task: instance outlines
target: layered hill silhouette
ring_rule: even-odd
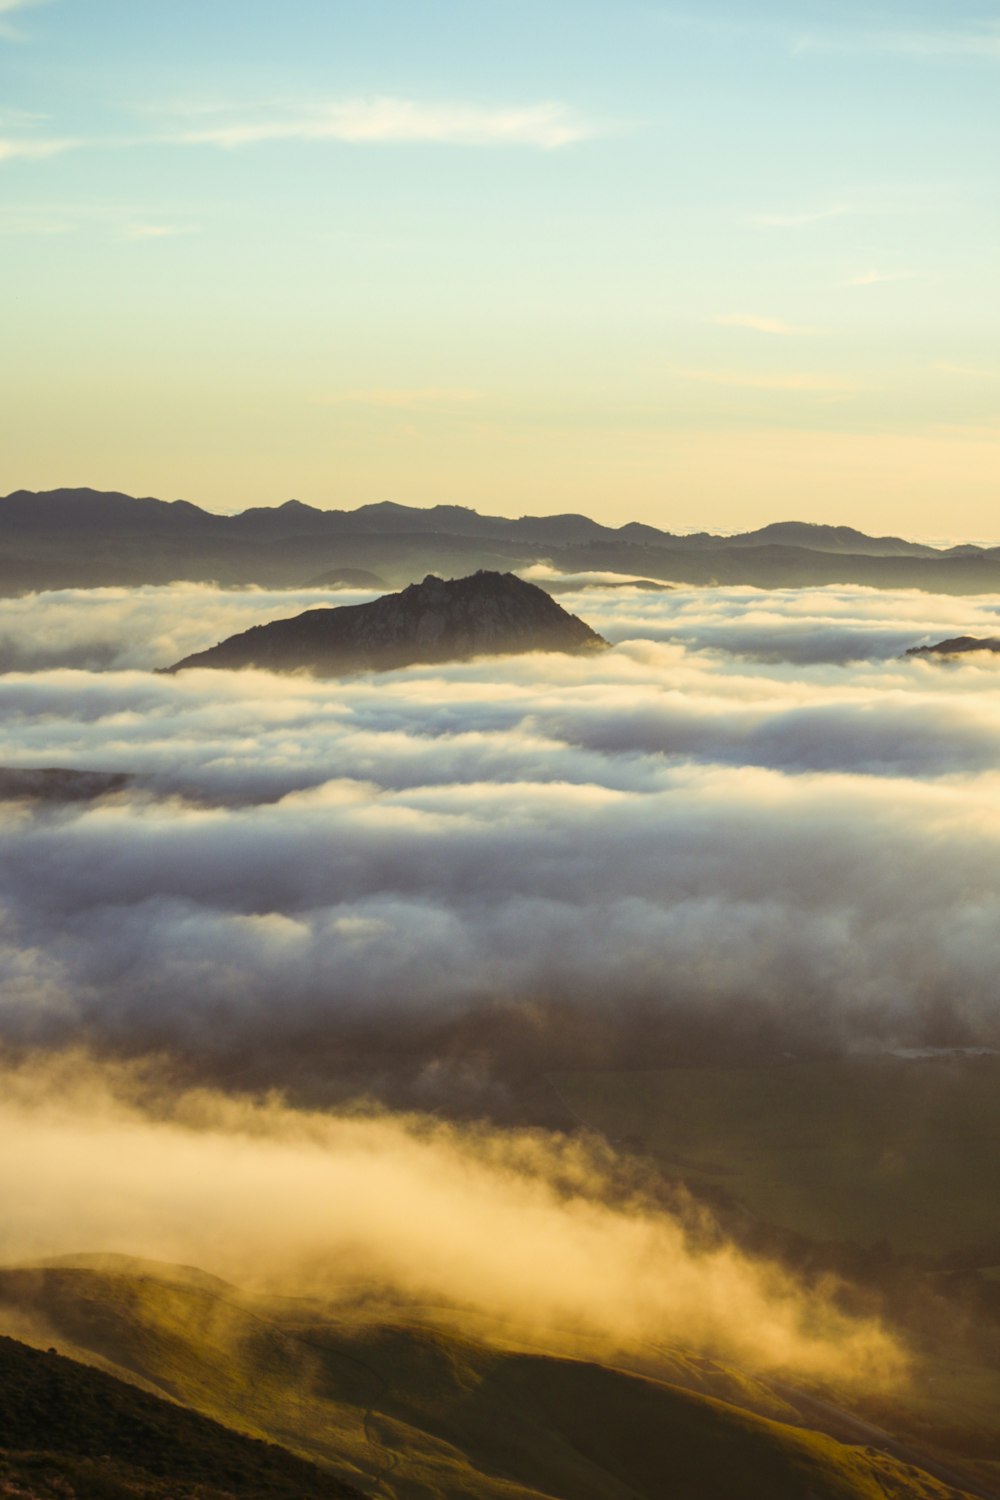
[[[169,1395],[243,1434],[269,1439],[389,1500],[664,1500],[917,1500],[959,1500],[988,1491],[934,1476],[904,1452],[877,1451],[870,1434],[845,1441],[814,1429],[788,1401],[755,1380],[696,1356],[663,1352],[664,1380],[596,1363],[495,1346],[411,1322],[351,1318],[331,1306],[295,1299],[272,1305],[245,1297],[234,1287],[190,1270],[110,1257],[94,1262],[0,1271],[0,1312],[33,1319],[70,1356],[101,1362],[107,1372]],[[72,1430],[87,1431],[95,1371],[83,1370],[78,1397],[66,1384],[51,1388]],[[103,1419],[89,1443],[102,1453],[120,1457],[130,1429],[116,1435]],[[33,1443],[44,1440],[47,1395],[41,1391],[41,1418],[25,1427]],[[276,1496],[286,1494],[279,1472],[261,1469]],[[239,1459],[218,1448],[218,1478]],[[311,1475],[303,1475],[302,1497],[320,1494]],[[210,1439],[196,1428],[195,1463]],[[149,1447],[140,1425],[138,1452]]]
[[[37,589],[166,583],[181,580],[298,588],[329,577],[337,587],[365,572],[396,588],[428,573],[456,576],[480,569],[507,571],[547,560],[563,573],[606,571],[690,584],[748,584],[762,587],[849,583],[963,594],[1000,590],[1000,549],[965,545],[944,550],[896,537],[871,537],[849,527],[783,521],[738,536],[680,535],[636,522],[610,528],[580,514],[511,518],[483,515],[462,506],[408,507],[389,503],[363,506],[353,511],[320,509],[293,501],[225,516],[188,503],[81,488],[34,492],[19,490],[0,499],[0,593],[15,594]]]
[[[173,672],[195,667],[238,669],[253,667],[282,672],[304,670],[325,677],[363,670],[389,670],[419,663],[440,663],[483,655],[512,654],[536,651],[579,652],[596,650],[607,644],[590,627],[556,603],[549,594],[509,573],[479,572],[472,576],[448,581],[429,575],[423,582],[365,604],[310,610],[296,617],[257,626],[233,636],[207,650],[189,655],[166,670]]]

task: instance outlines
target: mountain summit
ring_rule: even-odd
[[[255,667],[282,672],[304,670],[323,677],[364,670],[389,670],[414,664],[438,663],[485,655],[517,654],[535,651],[578,652],[598,649],[608,644],[580,619],[564,610],[550,595],[510,573],[480,571],[469,577],[447,581],[432,575],[396,594],[389,594],[367,604],[314,609],[295,617],[251,628],[205,651],[190,655],[166,670],[173,672],[192,667],[235,669]]]

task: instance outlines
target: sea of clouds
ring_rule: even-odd
[[[598,658],[533,655],[334,680],[197,670],[167,677],[150,670],[237,627],[317,603],[316,596],[180,587],[48,594],[0,604],[0,631],[10,655],[47,652],[51,665],[0,674],[0,764],[128,773],[128,790],[86,803],[7,801],[3,813],[0,1037],[31,1046],[81,1040],[125,1054],[159,1048],[279,1086],[338,1072],[406,1075],[427,1094],[522,1068],[667,1061],[735,1049],[995,1044],[1000,1039],[995,992],[999,908],[1000,670],[988,656],[951,665],[900,656],[909,644],[962,632],[990,634],[998,602],[844,589],[762,593],[754,590],[584,591],[563,598],[614,644]],[[100,671],[71,665],[104,642],[121,654]]]
[[[1000,1045],[997,975],[1000,926],[1000,662],[984,655],[953,665],[901,656],[909,646],[962,633],[994,635],[1000,602],[845,588],[799,591],[586,589],[559,598],[613,643],[599,656],[529,655],[333,680],[200,670],[164,677],[153,670],[245,626],[330,601],[328,596],[178,587],[55,593],[0,602],[0,765],[127,773],[127,787],[86,801],[11,796],[0,807],[0,1030],[13,1152],[0,1157],[9,1250],[163,1249],[211,1261],[212,1251],[182,1234],[215,1171],[238,1179],[231,1243],[284,1204],[283,1170],[311,1193],[384,1171],[389,1194],[410,1163],[434,1185],[407,1213],[309,1217],[300,1239],[363,1245],[397,1287],[414,1288],[413,1257],[445,1253],[416,1227],[446,1193],[448,1230],[493,1286],[489,1242],[463,1211],[463,1183],[511,1232],[553,1234],[568,1262],[600,1241],[568,1312],[550,1278],[515,1276],[502,1306],[537,1298],[557,1318],[594,1323],[592,1287],[608,1279],[607,1332],[639,1318],[629,1284],[654,1301],[657,1253],[727,1305],[718,1263],[680,1255],[685,1236],[667,1211],[610,1206],[607,1163],[567,1190],[562,1145],[536,1143],[530,1172],[497,1129],[562,1070],[761,1060],[821,1053]],[[796,1319],[816,1320],[785,1288],[771,1296],[772,1326],[817,1371],[844,1331],[806,1359]],[[155,1106],[99,1071],[151,1065],[173,1081]],[[113,1205],[140,1202],[144,1171],[159,1183],[140,1235]],[[213,1102],[199,1139],[177,1102],[202,1087]],[[758,1308],[766,1280],[738,1260],[741,1293]],[[74,1210],[38,1212],[32,1173]],[[234,1125],[225,1099],[261,1100],[269,1089],[287,1102],[249,1103]],[[378,1107],[361,1121],[343,1109],[362,1095]],[[428,1136],[428,1111],[454,1123]],[[442,1295],[443,1271],[421,1290]]]

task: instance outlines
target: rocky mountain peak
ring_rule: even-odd
[[[446,580],[434,575],[366,604],[310,610],[294,618],[254,627],[208,650],[185,658],[167,670],[175,671],[196,666],[235,669],[254,666],[277,671],[307,671],[322,676],[365,670],[389,670],[408,665],[538,651],[578,652],[599,649],[607,644],[589,626],[562,608],[548,593],[510,573],[481,571],[465,578]]]

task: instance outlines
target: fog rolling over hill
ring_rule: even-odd
[[[0,1318],[35,1316],[66,1351],[171,1394],[234,1428],[276,1438],[361,1488],[403,1500],[453,1494],[472,1500],[534,1500],[561,1494],[577,1500],[660,1500],[666,1481],[689,1500],[803,1500],[867,1500],[954,1500],[963,1493],[911,1463],[908,1451],[882,1453],[859,1439],[842,1441],[804,1428],[795,1405],[721,1367],[676,1356],[671,1372],[701,1390],[574,1360],[500,1347],[416,1323],[370,1320],[317,1302],[273,1304],[174,1268],[116,1259],[95,1270],[85,1266],[0,1272]],[[58,1454],[92,1460],[121,1447],[124,1429],[134,1463],[178,1481],[224,1484],[235,1495],[295,1493],[320,1496],[358,1493],[277,1449],[255,1444],[79,1365],[0,1339],[0,1446],[16,1433],[34,1448],[52,1440]],[[14,1460],[16,1475],[41,1469],[46,1467],[30,1454]],[[765,1408],[750,1411],[715,1392]]]
[[[304,670],[328,676],[373,669],[385,671],[422,663],[444,662],[485,655],[510,655],[536,651],[577,652],[598,650],[607,643],[575,616],[564,611],[544,590],[508,574],[480,572],[468,578],[447,581],[431,576],[399,593],[366,604],[310,611],[297,617],[256,626],[208,650],[188,656],[168,670],[175,672],[194,667],[236,670],[249,667],[281,672]]]
[[[698,585],[742,584],[768,588],[837,583],[967,594],[1000,591],[1000,550],[968,544],[942,549],[896,537],[870,537],[849,527],[784,521],[738,535],[678,534],[634,522],[611,528],[577,514],[512,518],[484,515],[462,506],[409,507],[388,503],[362,506],[355,510],[321,509],[293,501],[224,516],[187,503],[81,489],[40,492],[17,491],[0,499],[0,592],[9,595],[43,589],[199,581],[291,588],[333,578],[333,587],[367,572],[398,588],[430,573],[459,577],[479,569],[521,572],[535,562],[553,562],[560,573],[602,570]]]

